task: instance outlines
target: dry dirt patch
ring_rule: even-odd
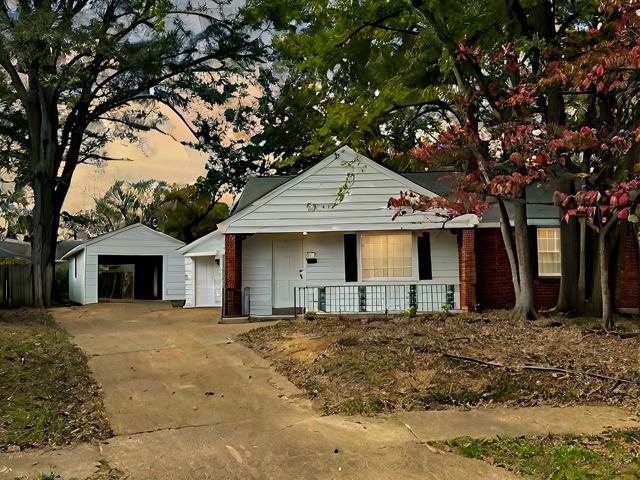
[[[637,412],[640,408],[640,342],[638,323],[628,322],[624,333],[608,334],[589,322],[570,324],[548,321],[528,323],[512,321],[501,314],[492,313],[480,315],[436,315],[414,318],[370,318],[366,319],[324,318],[313,321],[299,320],[251,331],[241,336],[241,340],[274,364],[275,368],[308,393],[324,413],[370,414],[403,410],[465,408],[498,404],[516,406],[588,404],[603,404],[623,406]],[[558,370],[536,370],[537,366]]]

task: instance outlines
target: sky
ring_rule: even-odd
[[[79,165],[76,170],[63,209],[72,213],[82,209],[91,209],[94,204],[93,199],[101,196],[118,179],[130,181],[151,179],[183,184],[193,183],[201,175],[205,174],[206,156],[177,142],[170,137],[159,133],[143,134],[140,144],[112,143],[106,148],[109,156],[128,158],[133,161],[121,161],[107,162],[99,167],[91,165]],[[188,139],[185,129],[174,123],[172,133],[182,139]]]
[[[99,167],[88,165],[78,165],[62,210],[73,213],[81,209],[91,209],[94,205],[93,198],[102,196],[115,180],[120,179],[130,181],[151,179],[168,181],[168,183],[189,184],[205,173],[206,156],[181,144],[170,137],[159,133],[141,134],[141,145],[133,145],[122,142],[109,145],[106,153],[110,156],[130,158],[134,161],[108,162]],[[180,140],[193,140],[186,127],[167,109],[163,109],[163,113],[170,119],[168,123],[161,127]],[[205,20],[196,16],[184,16],[181,20],[196,33],[205,28]],[[233,0],[228,5],[223,2],[225,15],[233,14],[244,1],[240,0]],[[183,7],[188,4],[188,0],[176,0],[176,4]],[[229,202],[230,198],[226,197],[222,200]],[[217,1],[210,5],[218,5]]]

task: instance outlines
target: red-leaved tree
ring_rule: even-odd
[[[447,117],[445,131],[416,147],[413,154],[428,166],[453,164],[462,173],[459,198],[438,204],[454,215],[482,209],[482,198],[492,199],[500,211],[502,235],[510,263],[516,299],[513,313],[516,318],[535,318],[532,265],[527,229],[526,187],[537,182],[552,182],[559,191],[555,201],[563,208],[562,244],[562,283],[558,308],[562,311],[601,313],[604,327],[612,327],[612,288],[615,278],[608,273],[614,264],[611,252],[617,250],[626,232],[624,222],[636,222],[638,155],[638,69],[640,61],[640,1],[617,1],[577,8],[570,14],[543,0],[535,7],[516,15],[520,23],[520,29],[505,28],[504,41],[488,46],[477,36],[451,48],[451,71],[454,115]],[[587,227],[593,236],[597,261],[593,267],[590,286],[586,285],[590,253],[587,243]],[[431,204],[415,199],[415,194],[404,194],[395,202],[398,207],[424,208]]]

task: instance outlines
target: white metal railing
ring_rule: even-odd
[[[358,285],[324,286],[316,286],[296,287],[294,293],[294,310],[296,314],[309,311],[338,314],[345,313],[401,313],[414,306],[417,312],[429,312],[440,311],[444,309],[455,310],[459,308],[456,301],[457,285],[453,284],[360,284]]]

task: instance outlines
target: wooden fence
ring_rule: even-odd
[[[8,265],[0,265],[0,306],[7,307],[24,307],[33,305],[33,291],[32,272],[31,265],[13,264]]]

